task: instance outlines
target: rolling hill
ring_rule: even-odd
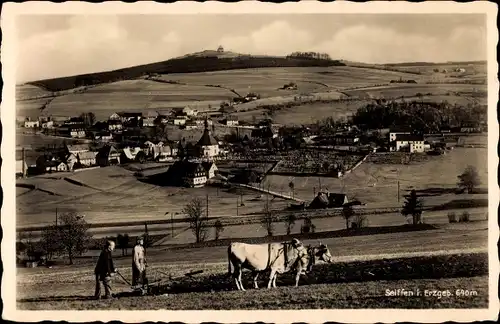
[[[89,86],[125,80],[135,79],[152,74],[186,73],[258,68],[275,67],[300,67],[319,66],[323,67],[334,66],[341,66],[346,65],[336,60],[263,56],[256,56],[246,55],[230,52],[219,53],[215,51],[203,51],[190,54],[184,56],[160,62],[131,67],[110,71],[56,78],[30,82],[28,84],[37,86],[48,91],[61,91],[75,88],[83,86]]]

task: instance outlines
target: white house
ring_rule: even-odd
[[[111,131],[119,131],[123,129],[123,125],[121,120],[114,119],[110,119],[109,121],[108,119],[108,130]]]
[[[411,130],[404,128],[395,128],[389,130],[389,142],[392,142],[396,140],[396,136],[406,134],[404,135],[409,135],[411,134]]]
[[[86,132],[84,128],[81,128],[77,127],[75,128],[70,128],[70,136],[74,138],[85,138],[86,136]]]
[[[396,151],[407,150],[412,153],[419,152],[423,152],[425,151],[424,140],[423,136],[417,135],[399,134],[401,135],[397,135],[395,142],[396,142],[396,148],[395,146]]]
[[[218,169],[214,162],[202,162],[202,165],[206,172],[207,178],[210,179],[216,176],[215,175],[215,174]]]
[[[24,127],[27,128],[36,128],[40,127],[40,124],[38,120],[34,121],[30,120],[26,120],[24,123]]]
[[[173,120],[173,124],[175,125],[182,126],[180,125],[185,125],[188,119],[186,116],[176,116]]]
[[[69,170],[68,165],[67,167],[66,163],[59,161],[47,161],[45,165],[45,168],[46,172],[65,172]]]

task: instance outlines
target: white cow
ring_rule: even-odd
[[[299,240],[295,239],[289,242],[262,244],[249,244],[236,242],[229,245],[228,250],[228,273],[234,277],[238,290],[245,290],[241,280],[243,268],[251,270],[254,278],[254,287],[258,288],[257,280],[260,273],[269,270],[271,271],[267,288],[276,287],[276,279],[278,273],[284,273],[292,270],[296,270],[296,282],[295,286],[298,286],[300,275],[310,271],[315,263],[317,258],[322,261],[330,263],[332,259],[331,255],[326,245],[321,244],[315,247],[311,247],[305,248]],[[230,268],[233,267],[234,271]]]

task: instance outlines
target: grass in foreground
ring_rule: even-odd
[[[185,294],[121,298],[113,300],[94,301],[85,296],[69,296],[65,298],[61,298],[34,300],[17,303],[18,309],[31,310],[72,310],[129,309],[154,310],[158,309],[173,310],[200,310],[207,309],[218,310],[241,309],[253,310],[262,309],[270,310],[275,309],[324,309],[365,308],[488,308],[488,277],[482,277],[442,279],[385,281],[358,283],[343,283],[332,285],[325,284],[309,286],[293,287],[284,287],[273,289],[250,290],[245,292],[234,291],[222,292],[209,292]],[[416,293],[417,289],[421,291],[422,296],[386,296],[386,290],[402,289]],[[450,291],[451,297],[423,296],[425,290]],[[474,296],[462,297],[454,295],[457,289],[466,289],[477,292]]]

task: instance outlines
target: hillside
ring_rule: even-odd
[[[333,66],[344,66],[340,61],[316,59],[256,56],[242,55],[230,52],[218,53],[214,51],[204,51],[165,61],[126,68],[111,71],[87,74],[58,78],[36,81],[28,83],[42,88],[49,91],[61,91],[83,86],[87,86],[113,82],[117,81],[134,79],[151,74],[186,73],[258,68],[275,67],[305,67],[320,66],[324,67]]]

